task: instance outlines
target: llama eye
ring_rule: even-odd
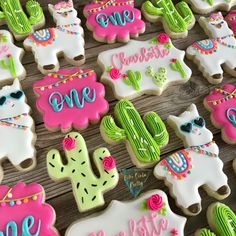
[[[204,127],[205,125],[205,121],[202,117],[198,117],[200,118],[194,119],[194,124],[200,127]]]
[[[6,97],[4,96],[2,97],[0,97],[0,106],[2,106],[6,101]]]
[[[184,132],[190,133],[192,129],[192,124],[191,123],[187,123],[187,124],[181,126],[180,129]]]
[[[23,92],[22,91],[18,91],[14,93],[9,94],[11,95],[9,96],[15,99],[19,99],[23,96]]]

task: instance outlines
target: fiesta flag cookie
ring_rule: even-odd
[[[49,205],[45,203],[45,193],[43,187],[40,185],[35,183],[27,185],[21,182],[12,187],[12,188],[4,185],[0,186],[0,219],[1,217],[0,226],[0,236],[9,235],[15,235],[13,236],[21,235],[50,236],[59,236],[59,234],[54,227],[56,217],[54,209]]]
[[[154,23],[158,22],[162,22],[165,32],[171,36],[171,38],[182,38],[187,37],[188,33],[188,29],[189,31],[195,24],[195,18],[191,10],[187,4],[183,1],[179,2],[175,7],[172,0],[154,0],[152,1],[147,1],[143,3],[142,8],[142,12],[145,18],[149,21]]]
[[[204,187],[208,194],[220,200],[226,198],[230,193],[227,176],[223,173],[223,163],[219,157],[219,149],[217,145],[213,140],[213,134],[206,128],[204,119],[199,114],[196,106],[193,103],[188,109],[178,117],[174,116],[169,116],[168,121],[169,125],[175,130],[178,137],[182,139],[186,148],[175,153],[163,159],[154,169],[154,175],[159,179],[164,179],[166,184],[170,188],[170,192],[176,200],[177,205],[180,206],[187,215],[196,215],[200,213],[201,209],[201,198],[199,194],[199,187]]]
[[[59,70],[58,56],[63,55],[68,62],[73,65],[78,66],[84,64],[85,60],[84,39],[84,33],[83,29],[80,24],[81,20],[77,16],[77,12],[74,8],[72,0],[67,1],[69,2],[62,1],[54,5],[50,4],[48,6],[49,10],[55,21],[57,25],[55,28],[49,28],[38,31],[30,35],[25,39],[24,43],[24,47],[28,50],[32,51],[35,57],[35,61],[36,61],[38,65],[38,69],[44,74],[51,72],[55,72]]]
[[[145,23],[141,19],[141,11],[134,7],[134,0],[111,0],[99,1],[95,0],[90,4],[86,5],[84,9],[84,14],[87,19],[86,24],[89,30],[93,31],[93,36],[97,41],[101,42],[114,43],[117,41],[122,42],[126,42],[130,40],[130,37],[135,38],[139,36],[139,34],[144,33],[145,29]]]
[[[34,122],[30,114],[30,108],[26,102],[26,98],[24,93],[17,78],[12,85],[3,87],[0,91],[0,164],[6,157],[19,171],[26,171],[32,169],[36,164],[36,151],[34,146],[36,141],[36,137],[34,127]],[[3,177],[3,171],[0,165],[0,183]]]
[[[112,116],[105,116],[102,120],[100,128],[101,134],[105,141],[111,144],[115,144],[120,142],[125,141],[127,149],[131,157],[131,159],[136,166],[141,168],[145,168],[154,166],[160,159],[160,148],[164,147],[168,143],[169,139],[169,135],[166,129],[165,125],[159,116],[154,112],[149,112],[145,115],[143,120],[138,112],[134,106],[130,101],[126,100],[121,100],[116,104],[115,109],[115,117],[117,118],[117,122],[121,125],[118,127]]]
[[[163,32],[156,37],[146,41],[138,41],[132,40],[126,45],[119,48],[113,49],[100,53],[98,57],[98,64],[100,65],[104,72],[101,78],[102,82],[105,83],[110,84],[114,90],[115,97],[118,99],[131,99],[144,94],[160,95],[170,84],[182,84],[187,82],[191,76],[191,70],[184,62],[185,51],[177,50],[173,45],[168,35]]]
[[[59,151],[54,149],[50,151],[47,155],[47,167],[49,175],[55,181],[59,180],[63,180],[67,179],[71,181],[73,191],[78,207],[81,212],[87,211],[100,206],[104,205],[104,201],[103,194],[108,191],[114,188],[117,184],[119,179],[119,175],[116,166],[116,162],[109,152],[106,148],[100,148],[96,150],[93,155],[93,159],[96,166],[99,172],[100,177],[99,178],[93,173],[92,167],[90,163],[88,151],[84,140],[82,136],[78,133],[73,132],[69,134],[64,138],[63,142],[63,146],[68,163],[65,166],[63,163]]]
[[[43,118],[46,128],[52,131],[60,130],[63,132],[68,132],[73,128],[81,130],[87,128],[90,122],[94,123],[99,121],[101,116],[107,112],[109,108],[109,104],[105,99],[105,89],[103,85],[96,81],[96,74],[94,70],[88,69],[82,69],[78,67],[77,68],[63,69],[60,70],[56,73],[49,74],[41,80],[34,83],[33,87],[34,91],[39,97],[36,103],[37,107],[43,114]]]
[[[199,23],[206,33],[210,38],[205,40],[195,42],[194,44],[187,48],[186,54],[188,58],[194,61],[194,63],[198,65],[199,69],[203,74],[203,75],[210,83],[214,84],[218,84],[222,82],[223,78],[223,74],[222,65],[224,65],[223,67],[231,76],[236,76],[236,59],[235,61],[236,53],[236,40],[232,31],[229,27],[227,23],[224,19],[221,12],[220,12],[209,15],[209,17],[200,17]]]
[[[226,142],[230,144],[236,144],[236,86],[230,84],[226,84],[221,87],[222,88],[217,88],[212,91],[204,100],[204,104],[207,109],[211,112],[211,118],[213,125],[222,130],[222,139]]]
[[[225,18],[225,19],[227,22],[229,26],[232,30],[233,31],[235,36],[236,36],[236,10],[233,10],[228,13],[228,14]]]
[[[107,210],[102,214],[98,216],[97,215],[74,223],[70,226],[66,232],[65,236],[78,236],[76,235],[85,236],[89,235],[92,236],[125,235],[131,235],[135,236],[142,235],[180,236],[184,236],[184,229],[187,219],[172,212],[169,206],[167,196],[162,190],[151,190],[136,200],[126,202],[112,201]]]

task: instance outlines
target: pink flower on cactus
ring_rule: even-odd
[[[176,58],[172,58],[171,61],[172,62],[174,63],[178,60]]]
[[[174,236],[177,236],[178,234],[178,230],[174,228],[174,229],[171,230],[171,234]]]
[[[163,201],[162,197],[158,194],[154,194],[156,195],[153,195],[147,199],[147,206],[150,210],[154,211],[158,211],[162,209],[163,205]]]
[[[106,171],[109,171],[115,168],[116,167],[116,163],[115,159],[111,156],[107,156],[109,157],[105,157],[103,160],[103,166]]]
[[[5,55],[9,58],[13,55],[10,54]]]
[[[110,71],[110,76],[113,80],[117,80],[117,79],[121,78],[121,74],[120,70],[116,68],[112,68]]]
[[[63,141],[63,146],[65,150],[69,151],[73,150],[76,146],[76,140],[74,138],[70,137],[66,137]]]
[[[157,36],[158,41],[162,44],[169,43],[170,39],[168,35],[166,33],[162,33]]]

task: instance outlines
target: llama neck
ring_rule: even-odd
[[[80,24],[80,19],[78,18],[74,18],[72,19],[62,19],[57,21],[57,26],[74,25],[75,24],[76,25]],[[67,28],[73,27],[75,26],[70,26]]]
[[[209,153],[209,155],[214,154],[217,156],[219,155],[219,149],[217,144],[214,141],[210,142],[210,143],[198,146],[193,146],[189,148],[192,149],[194,151],[198,152],[202,154],[208,155]]]
[[[236,41],[233,35],[229,35],[228,37],[221,39],[219,39],[219,41],[227,45],[232,46],[236,46]]]

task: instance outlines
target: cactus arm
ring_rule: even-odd
[[[144,117],[144,121],[149,131],[153,136],[154,139],[159,146],[162,147],[168,144],[169,140],[169,135],[167,131],[166,127],[164,123],[158,115],[154,112],[148,112]]]
[[[1,60],[0,63],[0,67],[3,69],[8,69],[7,64],[5,60]]]
[[[195,20],[194,15],[189,7],[187,3],[182,1],[183,2],[180,2],[175,6],[177,10],[182,17],[185,22],[187,25],[188,26],[192,24]]]
[[[175,60],[177,61],[170,63],[170,65],[171,69],[175,71],[179,72],[182,77],[182,78],[187,79],[188,76],[187,75],[184,69],[181,61],[177,59]]]
[[[197,235],[202,236],[217,236],[215,234],[208,229],[202,229],[200,230],[199,230]]]
[[[26,4],[26,9],[28,13],[30,16],[29,20],[31,24],[32,25],[36,25],[41,22],[44,17],[43,11],[39,3],[34,0],[29,0]]]
[[[151,15],[158,16],[162,16],[163,14],[162,10],[154,6],[151,1],[146,1],[143,5],[144,10],[149,14]]]
[[[5,15],[1,10],[0,12],[0,21],[6,20],[5,19]]]
[[[131,86],[137,91],[141,90],[140,89],[140,87],[139,83],[142,79],[142,76],[140,72],[139,71],[133,72],[132,70],[128,70],[128,77],[124,79],[124,81],[127,85]]]

